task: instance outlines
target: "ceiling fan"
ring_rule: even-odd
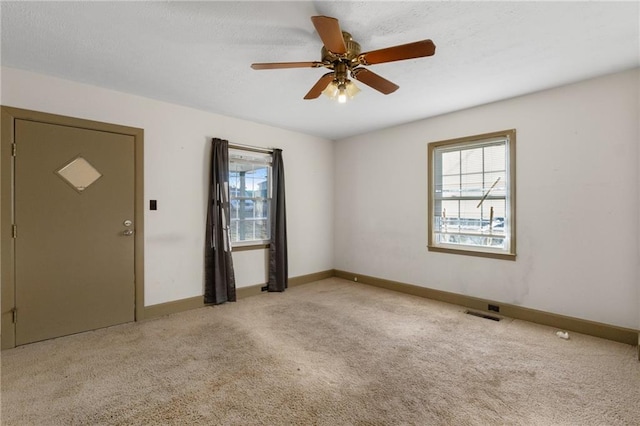
[[[349,33],[341,30],[338,20],[332,17],[320,16],[312,16],[311,20],[317,31],[324,45],[321,51],[322,60],[307,62],[259,63],[253,63],[250,67],[257,70],[272,69],[299,68],[316,68],[323,67],[332,70],[321,77],[303,99],[316,99],[323,93],[343,104],[348,98],[352,98],[360,90],[351,82],[350,77],[361,82],[386,95],[394,92],[400,87],[396,84],[363,67],[383,63],[422,57],[431,56],[435,54],[435,44],[429,39],[362,53],[360,46]]]

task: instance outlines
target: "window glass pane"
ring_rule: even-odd
[[[481,206],[482,212],[482,231],[495,234],[504,234],[504,223],[506,211],[506,200],[492,200],[486,199]],[[491,209],[493,209],[493,215],[491,210]]]
[[[237,223],[237,241],[244,241],[267,240],[267,233],[266,220],[244,219],[246,220],[239,220]]]
[[[460,175],[454,175],[450,176],[442,176],[442,197],[456,197],[460,196]]]
[[[504,171],[506,168],[506,147],[504,143],[503,144],[490,146],[484,148],[484,167],[485,171]]]
[[[235,199],[231,199],[230,202],[230,211],[231,219],[237,219],[239,216],[239,201]]]
[[[502,172],[493,172],[485,174],[485,181],[483,191],[483,195],[489,192],[489,196],[500,196],[504,197],[506,194],[506,177],[505,172],[501,171]],[[494,184],[495,182],[495,186],[491,189]]]
[[[484,195],[483,188],[483,173],[477,173],[475,174],[467,174],[461,176],[461,186],[462,196],[471,197],[476,197],[479,199]]]
[[[455,201],[451,200],[443,200],[442,203],[442,208],[445,216],[449,218],[457,218],[459,215],[459,204],[460,202],[456,200]]]
[[[267,219],[268,205],[268,200],[261,199],[257,199],[254,203],[254,217],[258,218]]]
[[[254,169],[246,172],[246,184],[250,191],[253,197],[260,197],[267,198],[267,188],[268,168],[265,166],[259,166],[261,167],[254,166]]]
[[[461,150],[461,173],[473,173],[482,172],[483,166],[483,150],[481,146],[477,148]]]
[[[446,232],[451,231],[457,231],[459,224],[459,201],[443,200],[441,204],[443,209],[438,214],[436,211],[436,227],[442,231]]]
[[[460,217],[461,225],[466,229],[470,229],[479,230],[480,226],[481,212],[480,208],[477,207],[478,201],[474,200],[460,200]]]
[[[232,243],[247,242],[261,242],[269,240],[269,233],[268,220],[271,189],[271,165],[268,161],[270,156],[255,157],[248,155],[235,153],[230,155],[229,165],[230,169],[231,239]]]
[[[237,171],[230,170],[229,179],[229,183],[230,191],[233,192],[233,189],[236,188],[236,190],[239,186],[238,173]]]
[[[460,173],[460,151],[454,151],[452,152],[442,152],[441,159],[442,169],[441,171],[442,175],[447,175],[456,174],[456,175]]]
[[[238,241],[238,235],[239,221],[235,220],[232,219],[230,225],[229,230],[230,228],[230,237],[232,242]]]

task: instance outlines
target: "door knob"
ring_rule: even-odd
[[[123,231],[123,235],[128,236],[130,236],[134,234],[134,231],[130,229],[128,229]]]

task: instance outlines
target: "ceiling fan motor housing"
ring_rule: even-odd
[[[329,51],[323,46],[321,52],[322,62],[328,62],[333,63],[341,59],[345,59],[350,65],[354,59],[357,59],[361,52],[360,44],[354,41],[350,33],[342,31],[344,41],[346,48],[346,53],[343,55],[339,55]]]

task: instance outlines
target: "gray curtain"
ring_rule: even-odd
[[[229,229],[230,221],[229,194],[229,178],[228,141],[214,138],[212,144],[210,179],[206,229],[205,266],[205,282],[204,303],[209,304],[218,304],[236,300],[235,280],[231,250]]]
[[[282,150],[274,148],[273,157],[271,216],[270,230],[271,236],[269,250],[269,277],[267,286],[268,292],[283,292],[288,286],[288,264],[287,245],[286,222],[285,191],[285,185],[284,168],[282,158]]]

